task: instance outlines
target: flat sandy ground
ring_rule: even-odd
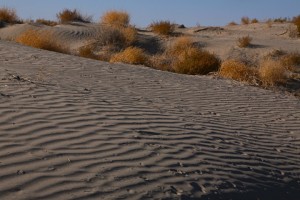
[[[0,42],[0,199],[176,199],[254,199],[298,199],[300,191],[300,101],[295,97],[233,82],[205,76],[189,76],[159,71],[144,67],[121,64],[112,64],[36,49],[5,41]]]

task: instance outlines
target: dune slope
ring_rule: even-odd
[[[255,198],[296,199],[300,192],[300,100],[293,97],[258,88],[216,79],[210,77],[188,76],[153,70],[148,68],[119,64],[111,64],[27,47],[0,40],[0,199],[177,199],[251,199]]]

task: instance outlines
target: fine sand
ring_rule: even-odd
[[[10,200],[71,199],[230,199],[297,199],[300,195],[300,101],[295,97],[208,76],[189,76],[159,71],[144,67],[121,64],[113,64],[26,47],[12,42],[0,41],[0,199]]]

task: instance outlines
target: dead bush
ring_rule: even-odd
[[[299,15],[295,17],[294,17],[292,21],[296,26],[297,28],[298,36],[300,36],[300,15]]]
[[[168,48],[167,46],[166,52],[168,55],[173,56],[177,56],[183,52],[181,51],[185,51],[184,50],[189,48],[194,47],[194,41],[191,37],[183,36],[181,37],[179,37],[174,40]]]
[[[241,24],[246,25],[248,25],[250,22],[250,18],[248,17],[242,17],[241,20]]]
[[[106,26],[102,26],[102,27],[96,35],[94,39],[94,45],[97,46],[112,46],[116,47],[120,50],[129,46],[133,44],[137,39],[137,32],[135,28],[131,27],[118,27]]]
[[[273,86],[278,84],[282,84],[286,83],[287,79],[288,78],[286,73],[287,71],[285,67],[280,64],[281,63],[276,61],[269,59],[262,61],[259,67],[258,72],[259,76],[261,81],[264,86]]]
[[[280,60],[281,65],[285,67],[287,69],[291,71],[295,71],[300,68],[300,54],[298,53],[288,53],[290,54],[283,55]]]
[[[54,21],[42,19],[36,19],[36,21],[34,22],[41,24],[49,26],[56,26],[58,23]]]
[[[232,79],[238,81],[250,83],[256,83],[257,75],[256,69],[252,68],[248,66],[244,63],[240,61],[232,59],[231,59],[223,62],[220,68],[219,73],[220,76],[226,78]]]
[[[158,34],[160,35],[169,36],[173,34],[175,29],[174,23],[173,25],[170,21],[156,21],[158,22],[154,22],[150,24],[150,27],[153,32]]]
[[[16,38],[16,42],[29,46],[46,50],[58,52],[63,53],[67,53],[69,52],[68,48],[64,47],[58,43],[58,42],[52,32],[45,30],[37,31],[39,30],[28,30]]]
[[[14,9],[9,8],[5,7],[1,8],[0,9],[0,21],[7,23],[12,23],[10,24],[17,23],[19,22],[19,19],[16,13],[16,10]]]
[[[57,17],[60,23],[80,22],[86,23],[90,23],[92,18],[91,16],[83,16],[78,10],[74,9],[74,10],[65,9],[63,10],[57,14]]]
[[[255,18],[251,20],[251,22],[252,24],[257,23],[259,23],[259,20]]]
[[[118,27],[128,27],[130,22],[130,16],[126,11],[122,11],[112,10],[111,11],[107,11],[101,18],[101,23],[105,25],[108,25]]]
[[[110,62],[114,63],[118,62],[137,65],[142,65],[147,63],[147,56],[142,49],[135,47],[128,47],[123,51],[112,56],[112,57],[110,60]]]
[[[247,36],[239,38],[238,39],[237,43],[238,41],[238,46],[241,48],[245,48],[250,46],[251,44],[252,38],[250,36]]]
[[[229,22],[228,25],[229,26],[234,26],[238,25],[236,22],[232,21],[233,22]]]
[[[196,75],[196,74],[203,75],[213,72],[218,70],[220,65],[220,61],[215,55],[208,52],[194,47],[190,47],[183,50],[178,56],[174,57],[174,61],[172,64],[174,71],[177,73]]]

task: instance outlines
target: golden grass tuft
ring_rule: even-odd
[[[57,14],[57,17],[60,23],[78,22],[90,23],[92,17],[90,16],[83,16],[78,10],[74,9],[74,10],[65,9],[63,10]]]
[[[111,11],[107,11],[101,18],[101,23],[103,24],[112,26],[117,27],[128,27],[130,22],[130,16],[126,11],[122,11],[112,10]]]
[[[154,22],[150,24],[150,27],[153,32],[159,34],[159,35],[168,36],[172,35],[174,32],[175,28],[174,24],[173,24],[169,21],[156,21],[158,22]]]
[[[177,56],[182,53],[183,50],[190,48],[194,46],[194,40],[190,37],[186,36],[182,36],[177,38],[172,42],[172,44],[166,49],[166,53],[169,55],[173,56]]]
[[[295,17],[294,17],[292,21],[296,26],[297,28],[298,36],[300,36],[300,15],[299,15]]]
[[[213,72],[218,70],[220,65],[220,61],[215,55],[203,50],[193,47],[188,47],[190,48],[186,48],[175,57],[172,65],[175,72],[178,73],[196,75],[196,74],[203,75]]]
[[[110,60],[110,62],[114,63],[118,62],[130,64],[139,65],[139,64],[142,65],[147,63],[147,56],[143,50],[139,48],[135,47],[128,47],[123,51],[112,56]]]
[[[241,48],[245,48],[250,46],[251,44],[252,38],[250,36],[246,36],[244,37],[238,38],[238,41],[237,42],[239,47]]]
[[[46,50],[58,52],[63,53],[67,53],[69,52],[68,49],[62,46],[56,41],[55,37],[52,32],[45,30],[41,31],[35,30],[28,30],[16,38],[16,42],[29,46]]]
[[[248,66],[242,62],[237,60],[231,59],[223,62],[220,68],[219,73],[220,76],[226,78],[232,79],[238,81],[252,83],[256,82],[256,70]]]
[[[0,21],[7,23],[17,23],[19,19],[16,13],[16,10],[14,9],[9,8],[5,7],[1,8],[0,9]]]
[[[36,19],[36,21],[34,22],[41,24],[49,26],[54,26],[58,25],[58,23],[54,21],[42,19]]]
[[[273,86],[278,84],[282,84],[286,83],[287,79],[286,71],[287,73],[287,71],[285,67],[278,62],[270,59],[268,59],[263,61],[262,61],[258,69],[258,73],[261,81],[264,86]]]
[[[87,45],[87,46],[80,47],[79,50],[79,56],[81,57],[93,59],[98,59],[98,56],[94,54],[94,49],[91,45]]]
[[[242,17],[241,20],[241,24],[246,25],[248,25],[250,22],[250,18],[248,17]]]

